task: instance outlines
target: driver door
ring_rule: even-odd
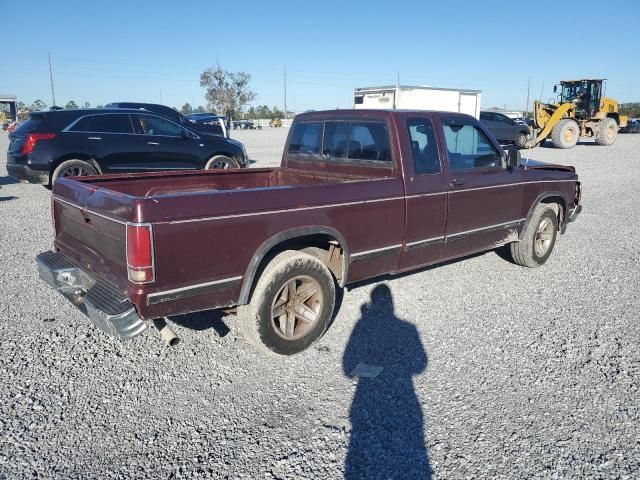
[[[520,169],[507,168],[500,146],[494,143],[475,120],[456,116],[443,118],[442,126],[447,158],[448,213],[445,234],[444,258],[451,258],[491,248],[513,235],[525,219],[521,218],[521,210],[523,194]]]

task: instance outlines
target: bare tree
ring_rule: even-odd
[[[205,97],[208,103],[207,107],[225,116],[230,120],[236,113],[240,113],[244,106],[256,98],[256,94],[249,89],[250,75],[244,72],[232,73],[222,69],[218,64],[215,70],[210,68],[204,71],[200,77],[200,85],[206,88],[206,92]]]

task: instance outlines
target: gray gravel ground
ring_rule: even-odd
[[[606,148],[587,143],[567,151],[536,147],[531,158],[575,165],[585,186],[584,212],[558,243],[550,261],[540,269],[521,269],[492,252],[406,276],[382,279],[383,288],[371,283],[346,292],[336,321],[317,346],[293,358],[266,357],[250,348],[237,333],[234,318],[211,312],[174,319],[182,342],[175,348],[166,347],[152,330],[129,342],[114,341],[93,327],[87,319],[37,279],[34,256],[50,247],[49,194],[43,187],[11,183],[5,172],[6,134],[0,133],[0,370],[0,478],[342,478],[408,478],[426,478],[428,462],[435,478],[640,478],[640,328],[638,323],[640,282],[640,135],[621,135],[613,147]],[[283,128],[233,133],[245,144],[256,166],[278,164],[286,132]],[[347,376],[358,363],[384,367],[378,377],[356,380]]]

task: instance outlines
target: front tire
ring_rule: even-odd
[[[215,155],[207,161],[204,168],[205,170],[214,169],[224,169],[241,168],[237,160],[231,157],[224,155]]]
[[[551,134],[551,139],[555,148],[569,149],[574,147],[578,142],[580,135],[580,128],[577,122],[571,119],[561,119],[553,128]]]
[[[521,148],[525,148],[529,145],[528,135],[523,132],[522,132],[520,133],[519,133],[515,142],[516,147]]]
[[[249,304],[238,307],[239,325],[243,335],[250,343],[262,349],[282,355],[293,355],[306,349],[318,340],[323,335],[331,320],[335,304],[335,289],[334,280],[331,273],[324,263],[309,254],[297,251],[286,251],[279,254],[271,260],[259,278]]]
[[[97,175],[100,173],[89,163],[82,160],[73,159],[62,162],[54,171],[51,176],[50,186],[52,187],[57,179],[63,177],[84,176]]]
[[[596,137],[595,142],[600,145],[607,146],[612,145],[615,141],[617,137],[618,126],[616,120],[608,117],[601,120],[600,123],[598,133]]]
[[[553,208],[548,204],[539,204],[535,209],[533,214],[520,241],[516,242],[510,244],[511,256],[515,263],[519,265],[532,268],[537,267],[545,263],[551,254],[555,245],[558,229],[558,218]]]

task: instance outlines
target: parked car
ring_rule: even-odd
[[[513,119],[517,124],[528,126],[533,128],[535,124],[533,118],[527,117],[518,117]]]
[[[500,143],[510,143],[520,148],[526,147],[531,137],[531,130],[526,126],[517,123],[505,115],[499,113],[488,111],[481,111],[480,116],[480,121],[493,135]]]
[[[145,110],[123,109],[88,109],[35,112],[11,134],[6,167],[10,175],[30,182],[51,185],[60,177],[93,175],[106,173],[193,169],[240,168],[247,166],[247,156],[243,144],[234,140],[212,135],[201,135],[184,126]]]
[[[640,120],[630,119],[625,127],[620,128],[619,132],[624,133],[640,133]]]
[[[197,132],[203,132],[226,137],[229,137],[226,125],[227,122],[225,117],[212,114],[200,113],[190,114],[185,117],[186,119],[194,124],[193,127]]]
[[[377,276],[407,271],[508,244],[515,263],[532,268],[544,264],[552,253],[557,238],[581,211],[581,186],[573,167],[528,161],[522,168],[518,149],[503,150],[487,129],[473,117],[456,113],[395,110],[341,110],[297,115],[288,135],[281,167],[213,172],[180,172],[109,177],[62,178],[54,185],[52,210],[55,233],[54,249],[38,255],[39,276],[85,311],[97,326],[118,338],[131,338],[143,332],[153,319],[201,310],[238,305],[239,326],[251,343],[288,356],[306,349],[323,335],[333,315],[337,288]],[[157,322],[172,339],[163,322]]]
[[[113,102],[106,105],[105,108],[114,108],[143,109],[167,118],[174,122],[186,127],[199,133],[210,135],[221,135],[228,138],[228,133],[226,127],[226,122],[217,122],[213,123],[205,122],[198,122],[186,117],[179,112],[168,106],[157,104],[134,102]],[[200,115],[213,116],[209,113],[201,114],[192,114],[193,115]]]

